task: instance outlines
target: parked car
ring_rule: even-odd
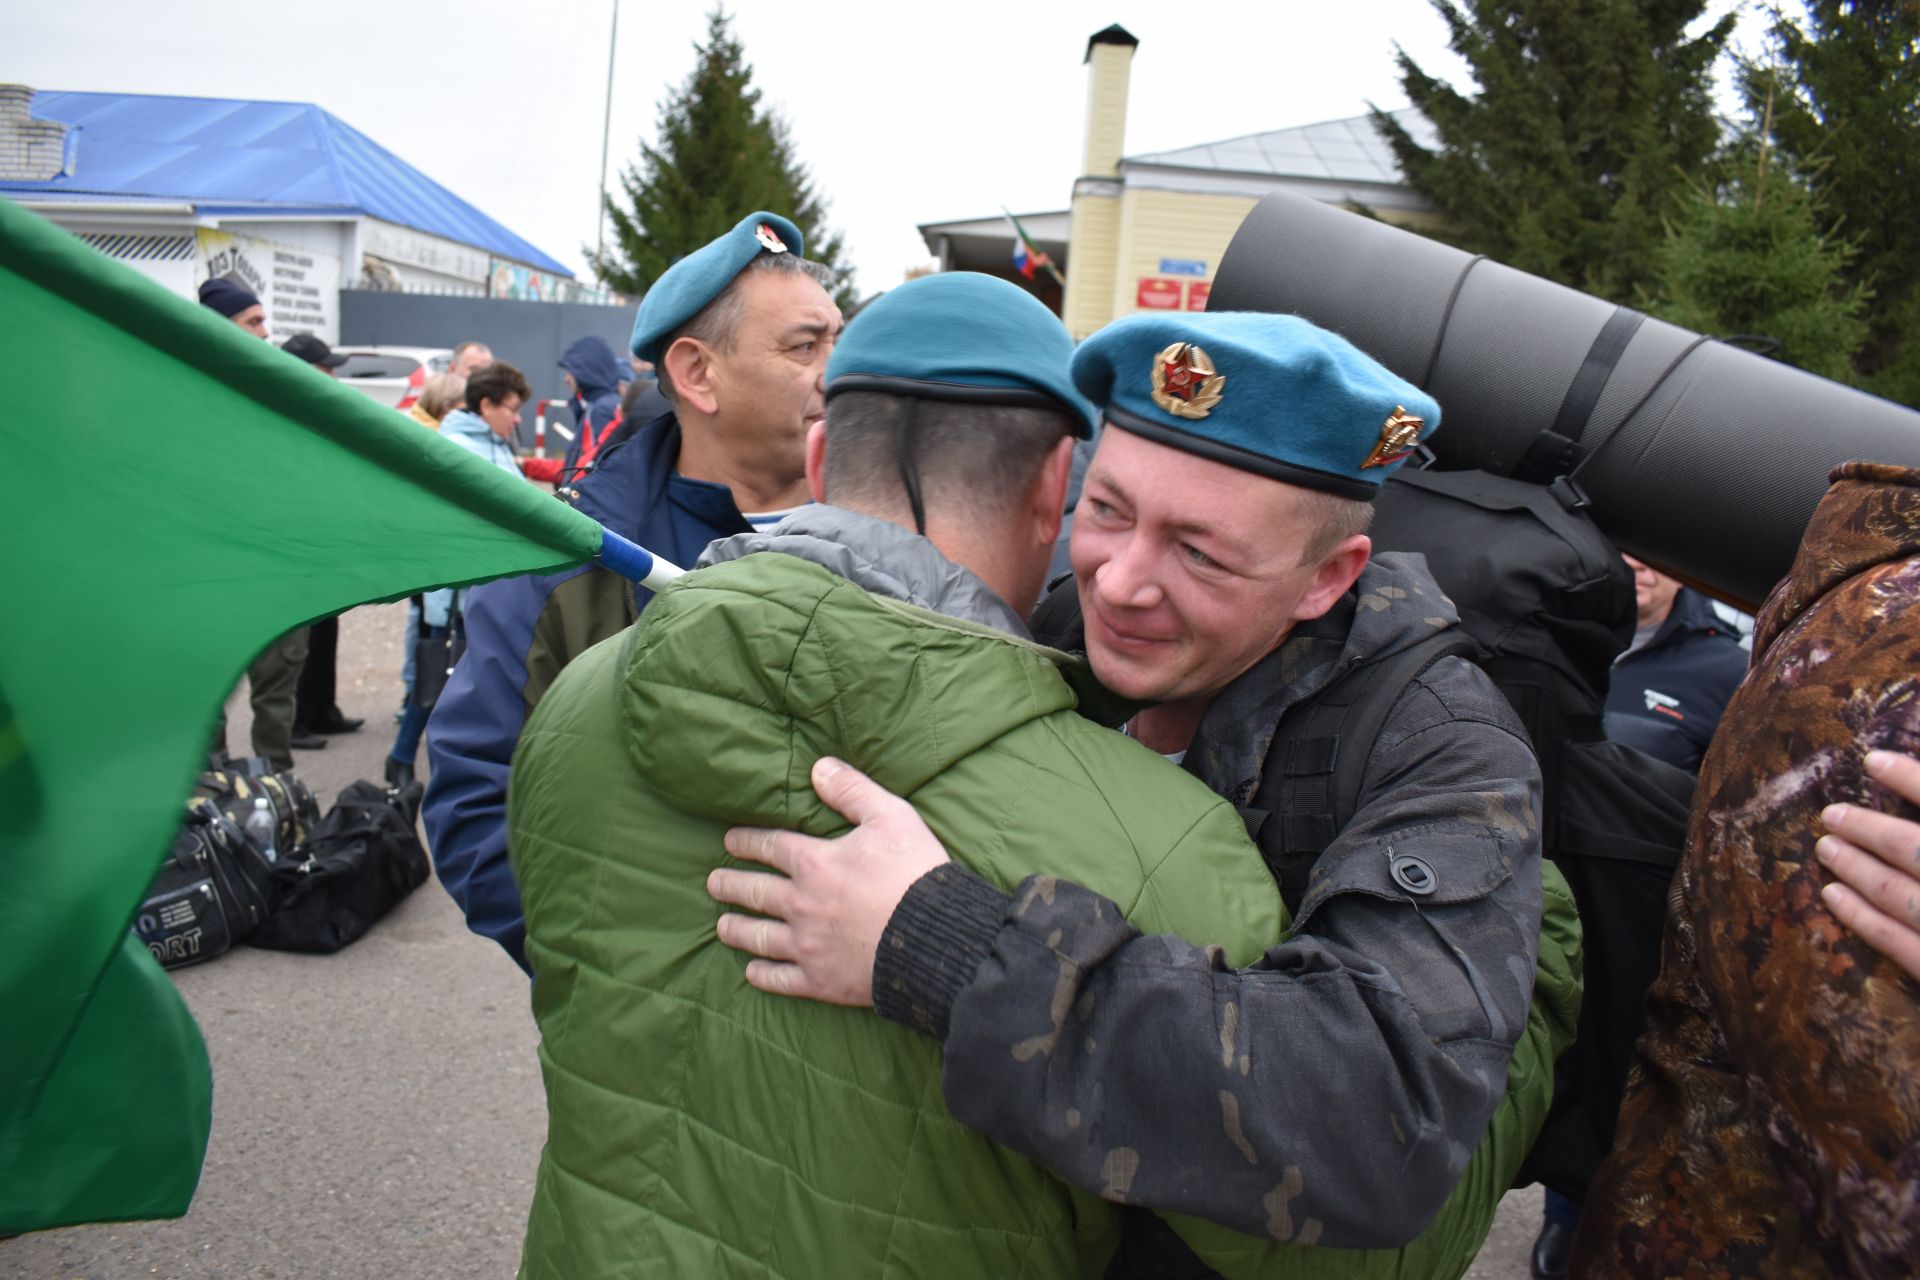
[[[453,352],[449,349],[390,346],[335,346],[334,351],[349,358],[335,373],[339,380],[388,407],[404,410],[411,409],[418,399],[427,376],[450,369]]]

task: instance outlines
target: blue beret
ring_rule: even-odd
[[[1083,342],[1072,363],[1073,379],[1113,425],[1165,445],[1296,485],[1369,501],[1392,472],[1440,423],[1440,408],[1433,399],[1343,339],[1296,316],[1246,312],[1211,312],[1173,315],[1147,314],[1120,319]]]
[[[1076,437],[1090,438],[1096,420],[1091,406],[1075,390],[1069,369],[1074,344],[1058,318],[1035,297],[1007,281],[980,273],[954,272],[921,277],[889,291],[860,311],[839,339],[826,367],[826,398],[851,390],[870,390],[946,401],[1032,405],[1066,410],[1074,420]]]
[[[663,354],[663,342],[715,299],[762,252],[788,252],[804,257],[804,241],[800,230],[789,220],[765,211],[748,215],[727,232],[672,265],[648,290],[638,310],[630,343],[633,355],[656,364]]]

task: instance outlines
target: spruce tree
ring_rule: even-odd
[[[1816,198],[1823,233],[1847,238],[1859,248],[1847,269],[1848,280],[1871,289],[1870,334],[1856,364],[1866,386],[1893,399],[1920,406],[1920,5],[1911,0],[1805,0],[1802,18],[1774,9],[1767,55],[1742,62],[1739,79],[1750,108],[1758,115],[1765,101],[1772,99],[1771,145]]]
[[[1735,23],[1729,14],[1696,37],[1686,31],[1705,9],[1705,0],[1431,0],[1449,28],[1451,48],[1467,62],[1478,90],[1470,95],[1429,75],[1402,50],[1398,57],[1403,90],[1437,128],[1440,149],[1428,152],[1384,112],[1373,111],[1375,126],[1391,146],[1410,185],[1433,201],[1445,222],[1444,238],[1523,270],[1622,302],[1651,282],[1664,219],[1687,193],[1683,177],[1714,152],[1719,133],[1711,109],[1711,71]]]
[[[1645,306],[1653,315],[1709,335],[1750,335],[1771,340],[1767,355],[1837,381],[1851,381],[1853,358],[1868,334],[1864,318],[1870,291],[1846,278],[1854,247],[1823,230],[1817,200],[1763,144],[1748,144],[1727,162],[1718,187],[1701,186],[1683,205],[1656,260],[1664,286]]]
[[[686,81],[661,107],[658,146],[641,145],[639,158],[620,175],[626,207],[609,195],[603,197],[614,233],[606,254],[587,253],[597,277],[612,289],[639,297],[675,262],[731,228],[746,214],[763,209],[792,219],[806,239],[806,255],[835,269],[840,282],[835,299],[844,309],[853,301],[851,274],[841,262],[842,238],[826,228],[824,207],[794,151],[787,124],[770,109],[763,109],[741,43],[732,35],[729,17],[718,7],[708,17],[707,42],[696,46],[697,63]]]

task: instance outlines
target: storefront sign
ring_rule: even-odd
[[[1200,277],[1207,275],[1207,261],[1201,260],[1162,258],[1159,262],[1159,270],[1161,274]]]
[[[269,335],[277,343],[296,334],[313,334],[330,343],[338,341],[339,264],[337,257],[257,238],[199,227],[195,236],[206,278],[232,277],[259,296],[266,312]]]
[[[1190,311],[1205,311],[1210,293],[1210,282],[1202,281],[1197,281],[1188,285],[1186,309]]]

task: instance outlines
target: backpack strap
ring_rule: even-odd
[[[1593,341],[1582,364],[1565,393],[1553,426],[1537,435],[1512,473],[1516,478],[1545,485],[1567,475],[1580,460],[1579,445],[1590,415],[1618,362],[1646,316],[1627,307],[1616,307]]]
[[[1254,806],[1240,811],[1292,915],[1298,916],[1314,864],[1356,812],[1368,762],[1384,722],[1409,685],[1433,663],[1448,655],[1475,656],[1479,646],[1455,625],[1401,650],[1358,666],[1314,696],[1288,709],[1278,724],[1254,793]]]

